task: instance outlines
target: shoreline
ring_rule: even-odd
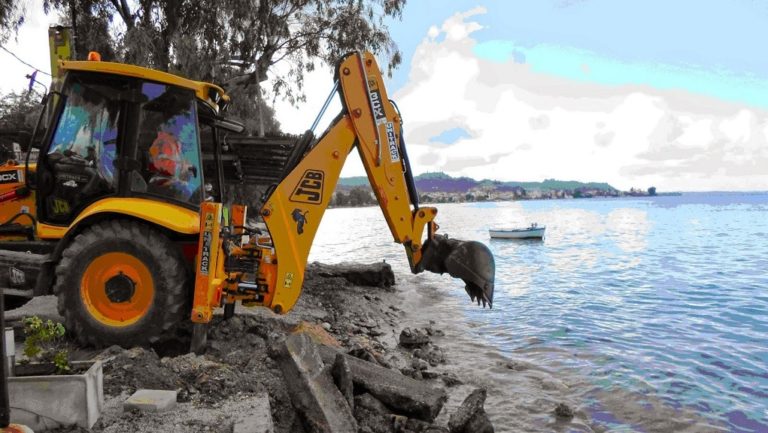
[[[316,341],[340,345],[343,351],[423,381],[426,386],[444,388],[449,396],[434,422],[445,427],[469,394],[480,387],[488,390],[484,408],[496,431],[535,432],[543,431],[604,432],[614,427],[594,411],[595,386],[587,377],[550,365],[552,349],[565,353],[565,349],[550,348],[538,341],[524,341],[521,348],[503,352],[486,338],[503,337],[497,335],[483,336],[483,321],[472,314],[456,314],[461,309],[471,307],[463,296],[449,295],[441,280],[424,280],[409,274],[394,273],[395,285],[390,288],[354,285],[338,272],[339,266],[359,270],[369,266],[358,263],[329,265],[309,264],[304,289],[295,308],[287,315],[279,316],[266,309],[237,307],[235,317],[224,322],[219,311],[210,327],[208,352],[203,355],[185,354],[188,342],[169,342],[153,349],[112,347],[105,350],[78,348],[74,354],[79,358],[99,358],[105,360],[104,371],[105,407],[92,432],[155,432],[220,431],[220,427],[248,415],[267,394],[276,433],[301,433],[300,416],[293,406],[278,364],[269,354],[271,345],[300,327]],[[601,390],[598,404],[608,414],[617,414],[621,426],[645,425],[644,403],[650,401],[658,412],[650,422],[661,431],[722,431],[689,412],[676,410],[650,398],[609,387]],[[163,413],[122,412],[122,402],[139,388],[178,390],[178,407]],[[9,312],[11,322],[25,311],[56,320],[55,297],[38,298],[26,306]],[[408,349],[399,344],[400,333],[406,328],[428,335],[429,345]],[[560,404],[571,410],[572,418],[556,415]],[[59,433],[87,432],[77,427],[50,430]],[[593,362],[588,354],[571,353],[587,362]],[[484,314],[504,314],[497,310],[483,310]]]

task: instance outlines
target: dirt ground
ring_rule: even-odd
[[[362,286],[353,284],[346,278],[334,275],[325,265],[313,264],[308,267],[302,296],[290,314],[279,316],[264,308],[247,309],[238,305],[235,317],[225,321],[219,313],[210,326],[207,352],[203,355],[187,354],[188,343],[181,332],[181,339],[160,344],[154,347],[125,349],[115,346],[106,349],[72,348],[76,358],[86,359],[94,357],[103,361],[105,405],[102,415],[91,432],[230,432],[236,420],[250,413],[259,396],[268,395],[276,433],[300,433],[305,431],[285,387],[280,369],[269,355],[269,344],[300,327],[331,345],[338,344],[348,353],[447,389],[462,383],[454,373],[440,373],[440,366],[447,361],[442,349],[428,342],[430,335],[440,335],[439,324],[424,323],[424,328],[410,332],[412,339],[427,339],[412,347],[398,345],[404,313],[398,306],[397,288]],[[123,412],[122,402],[140,388],[178,390],[178,407],[163,413]],[[5,315],[11,324],[27,314],[56,319],[55,299],[45,296]],[[57,432],[81,432],[86,430],[75,427],[50,430]]]

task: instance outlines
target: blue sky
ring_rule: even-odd
[[[394,88],[405,85],[413,52],[432,24],[442,22],[454,13],[481,5],[489,12],[476,20],[485,27],[472,36],[480,42],[474,49],[479,56],[496,61],[513,60],[526,63],[538,72],[610,85],[631,83],[644,84],[664,89],[676,88],[768,108],[768,2],[753,0],[648,0],[640,1],[618,0],[561,0],[457,1],[417,0],[407,2],[402,22],[391,22],[391,31],[406,60],[393,78]]]
[[[758,0],[517,0],[480,2],[464,0],[408,0],[401,21],[390,22],[391,35],[403,53],[403,63],[388,83],[389,95],[397,101],[406,123],[405,135],[415,173],[442,171],[452,175],[503,180],[538,181],[548,178],[608,182],[621,189],[657,187],[659,191],[684,190],[768,190],[768,1]],[[301,133],[310,125],[332,86],[330,68],[321,67],[306,77],[307,102],[298,108],[278,99],[274,108],[285,132]],[[34,65],[47,70],[47,26],[54,18],[35,10],[10,48]],[[25,88],[27,68],[0,51],[3,68],[0,91]],[[361,165],[353,155],[342,176],[365,175]],[[331,120],[340,107],[336,103],[326,117]]]

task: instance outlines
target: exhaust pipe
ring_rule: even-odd
[[[495,275],[495,263],[494,258],[487,246],[477,241],[463,241],[449,238],[445,235],[434,235],[432,239],[427,240],[422,249],[422,259],[418,266],[419,271],[425,270],[441,274],[446,272],[453,277],[462,279],[466,285],[465,290],[472,300],[485,307],[486,303],[492,309]]]

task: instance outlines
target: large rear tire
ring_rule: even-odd
[[[190,300],[187,291],[187,272],[181,252],[165,235],[146,224],[128,220],[112,220],[93,225],[78,235],[64,251],[56,270],[54,292],[58,298],[58,311],[64,317],[66,328],[83,344],[97,346],[116,344],[125,347],[150,344],[173,335],[176,327],[184,318]]]

